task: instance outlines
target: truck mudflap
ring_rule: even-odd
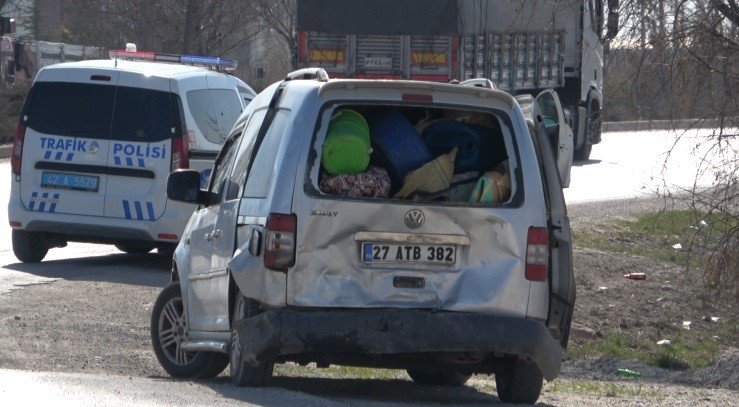
[[[559,376],[562,360],[562,348],[542,323],[531,319],[454,312],[433,312],[408,309],[377,309],[318,311],[281,308],[271,310],[239,322],[237,326],[243,356],[247,363],[258,364],[280,356],[308,353],[348,353],[376,355],[443,352],[481,352],[499,355],[513,355],[535,362],[548,382]]]

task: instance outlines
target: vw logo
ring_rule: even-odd
[[[424,224],[425,220],[425,215],[419,210],[414,209],[407,212],[404,217],[404,221],[405,225],[411,229],[418,229]]]
[[[99,151],[99,144],[95,141],[93,141],[90,146],[88,151],[93,155],[97,155],[97,154]]]

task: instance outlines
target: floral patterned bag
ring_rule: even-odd
[[[322,192],[332,195],[353,198],[365,197],[384,198],[388,198],[391,190],[391,182],[387,171],[383,168],[375,166],[370,166],[367,171],[356,174],[343,174],[335,176],[323,176],[319,185]]]

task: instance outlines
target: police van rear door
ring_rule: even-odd
[[[121,71],[119,78],[114,107],[107,163],[108,167],[108,186],[105,202],[105,216],[124,219],[144,221],[156,221],[164,212],[166,205],[166,184],[171,165],[172,143],[173,136],[182,134],[177,96],[171,94],[169,79],[152,75],[148,76],[138,73]]]
[[[103,216],[107,181],[107,161],[109,146],[109,136],[118,72],[112,69],[96,68],[66,68],[44,69],[39,73],[26,102],[21,118],[26,127],[21,174],[21,199],[26,209],[37,212],[99,216]]]

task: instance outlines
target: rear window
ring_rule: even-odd
[[[172,130],[175,125],[172,115],[173,111],[171,98],[169,92],[127,87],[118,87],[115,102],[115,108],[113,119],[112,134],[111,139],[135,142],[154,142],[169,139],[172,135]]]
[[[64,136],[95,138],[107,138],[110,131],[115,93],[115,86],[73,83],[38,82],[33,86],[31,103],[28,112],[28,127],[41,133]]]
[[[176,99],[168,92],[137,88],[75,83],[38,82],[33,86],[31,100],[28,110],[28,127],[42,133],[64,136],[111,139],[140,142],[153,142],[168,139],[172,134],[172,128],[181,132],[181,127]]]

